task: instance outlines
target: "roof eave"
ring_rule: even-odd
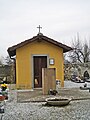
[[[24,41],[18,44],[11,47],[9,47],[7,51],[8,51],[10,57],[12,57],[16,55],[16,49],[21,47],[27,44],[39,39],[40,40],[46,40],[46,41],[55,45],[62,48],[64,53],[69,51],[73,49],[72,48],[68,46],[54,40],[45,36],[41,35],[36,35],[38,36],[35,36],[32,38]]]

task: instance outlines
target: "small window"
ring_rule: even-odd
[[[49,60],[49,64],[52,65],[54,65],[55,61],[54,58],[50,58]]]

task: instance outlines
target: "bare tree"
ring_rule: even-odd
[[[76,62],[85,63],[90,61],[90,50],[89,46],[86,41],[84,43],[82,42],[81,41],[78,33],[76,38],[75,36],[73,43],[72,41],[72,47],[75,49],[69,53],[69,57],[71,61],[71,62],[75,63]]]
[[[0,56],[0,65],[3,65],[4,57],[2,56]]]
[[[5,59],[7,65],[11,65],[13,63],[13,59],[12,61],[8,55]]]
[[[84,48],[83,59],[84,63],[89,62],[90,58],[90,49],[87,43],[84,44]]]
[[[0,65],[2,65],[2,61],[0,59]]]

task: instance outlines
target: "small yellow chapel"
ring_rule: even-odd
[[[16,59],[16,87],[19,88],[31,89],[38,88],[42,88],[42,68],[56,68],[56,79],[61,81],[60,82],[61,87],[65,86],[64,85],[64,62],[63,53],[67,52],[71,50],[72,50],[72,48],[53,39],[43,35],[43,34],[39,32],[37,35],[18,44],[8,48],[8,52],[11,59],[14,55]],[[35,80],[37,80],[37,86],[35,81]]]

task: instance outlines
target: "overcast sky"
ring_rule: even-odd
[[[37,26],[41,25],[42,26],[42,30],[41,31],[44,35],[54,39],[60,42],[70,46],[73,38],[75,37],[78,31],[79,33],[79,34],[82,39],[86,38],[89,42],[90,38],[90,0],[0,0],[0,56],[6,56],[7,54],[7,48],[20,42],[33,37],[33,36],[37,35],[38,31]]]

